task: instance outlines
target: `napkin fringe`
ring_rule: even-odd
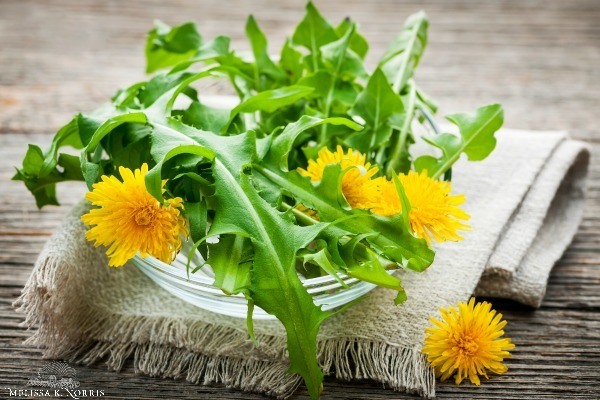
[[[324,370],[335,373],[336,378],[344,380],[361,379],[369,379],[389,385],[392,389],[409,393],[417,393],[422,397],[431,398],[435,397],[435,373],[427,361],[426,356],[420,352],[420,348],[401,347],[390,343],[352,338],[337,338],[319,341],[319,359]]]
[[[283,354],[265,353],[265,349],[285,349],[285,337],[260,335],[258,348],[254,348],[245,331],[232,329],[224,326],[201,323],[191,323],[166,316],[149,317],[113,313],[101,307],[91,305],[85,300],[96,297],[85,292],[101,288],[81,287],[64,272],[74,271],[66,265],[64,255],[46,248],[40,256],[33,271],[20,296],[13,305],[26,316],[23,325],[37,330],[25,343],[44,347],[43,357],[62,359],[79,364],[90,365],[104,358],[109,369],[120,371],[131,356],[135,370],[151,376],[183,379],[195,384],[221,383],[227,387],[262,393],[282,399],[290,397],[301,383],[299,376],[287,373],[288,365]],[[324,370],[343,380],[369,379],[384,383],[399,391],[415,393],[428,398],[435,397],[435,375],[420,350],[372,340],[339,337],[341,338],[319,340],[319,360]],[[248,347],[248,356],[244,358],[222,356],[227,349]],[[156,343],[160,339],[168,341],[164,344]],[[264,361],[265,357],[281,361]]]

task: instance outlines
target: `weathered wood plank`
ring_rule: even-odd
[[[422,86],[439,101],[443,112],[471,109],[481,103],[497,101],[507,105],[507,121],[511,126],[528,128],[595,129],[595,123],[589,116],[591,104],[599,98],[600,80],[597,66],[600,61],[599,8],[594,0],[578,0],[539,5],[537,1],[491,3],[462,1],[428,2],[361,1],[323,2],[319,4],[325,15],[337,22],[348,15],[358,20],[365,35],[373,43],[368,63],[372,66],[396,33],[406,15],[423,7],[430,14],[431,23],[430,45],[417,75]],[[0,35],[4,38],[0,53],[0,102],[3,108],[0,118],[0,132],[53,131],[77,111],[91,111],[122,86],[143,79],[143,39],[153,19],[159,18],[173,24],[190,19],[197,20],[205,37],[228,33],[237,49],[248,50],[248,44],[244,37],[243,24],[247,14],[254,13],[273,43],[271,49],[277,49],[303,12],[303,1],[220,2],[215,0],[199,2],[181,1],[174,4],[157,0],[140,4],[109,0],[99,5],[89,1],[4,0],[0,5],[0,15],[7,15],[0,27]]]
[[[369,65],[373,66],[407,15],[424,7],[431,19],[430,45],[418,71],[419,82],[440,104],[442,113],[466,110],[487,102],[498,101],[506,107],[506,126],[518,128],[565,129],[572,131],[576,137],[594,144],[589,195],[583,223],[573,242],[552,273],[543,307],[536,311],[510,301],[497,300],[493,303],[508,319],[507,333],[517,344],[508,373],[476,387],[443,383],[438,388],[439,397],[456,399],[600,398],[600,160],[600,137],[595,114],[600,102],[600,4],[597,0],[479,2],[464,0],[434,1],[338,0],[318,3],[324,14],[336,21],[350,14],[361,24],[361,30],[372,43]],[[152,0],[143,2],[56,0],[3,0],[0,5],[0,181],[0,319],[0,387],[23,385],[44,363],[39,350],[22,343],[32,333],[19,325],[24,319],[11,308],[42,246],[69,208],[80,199],[85,189],[80,184],[67,184],[60,187],[59,197],[65,207],[38,210],[22,184],[9,181],[29,142],[47,144],[52,133],[76,112],[94,110],[120,87],[143,78],[143,37],[156,17],[174,25],[188,19],[197,20],[205,37],[228,33],[237,49],[248,50],[242,27],[247,14],[254,13],[276,49],[302,14],[303,0],[236,2],[179,0],[175,2]],[[107,398],[259,399],[265,397],[216,387],[207,387],[137,375],[129,363],[119,376],[100,365],[77,368],[78,378],[86,388],[105,389]],[[347,382],[327,379],[325,399],[362,399],[411,398],[382,388],[379,383],[359,381]],[[222,90],[223,85],[213,84],[201,88],[204,94]],[[297,399],[308,399],[306,391],[300,389]]]

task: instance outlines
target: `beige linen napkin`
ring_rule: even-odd
[[[548,160],[521,203],[507,224],[488,263],[475,292],[476,295],[509,298],[534,307],[539,307],[545,293],[548,278],[552,267],[565,251],[576,232],[583,215],[583,207],[589,152],[583,143],[569,140],[560,142]]]
[[[417,393],[427,397],[435,396],[435,377],[420,351],[429,317],[438,315],[438,309],[468,299],[477,287],[477,293],[509,297],[535,306],[541,301],[550,269],[572,239],[581,218],[583,185],[588,165],[589,153],[585,145],[568,139],[564,133],[503,130],[499,133],[497,150],[483,163],[458,162],[454,170],[453,190],[467,196],[466,210],[471,214],[472,231],[466,234],[463,242],[439,245],[434,265],[423,273],[401,272],[409,300],[400,306],[394,306],[392,291],[376,289],[361,302],[325,322],[319,335],[319,358],[324,369],[341,379],[375,379],[394,389]],[[179,378],[202,384],[221,382],[227,386],[264,393],[282,398],[291,395],[301,381],[297,376],[287,374],[284,330],[277,321],[255,321],[255,329],[260,346],[256,347],[248,338],[243,320],[218,315],[192,306],[162,290],[132,265],[119,269],[108,268],[103,254],[86,242],[80,216],[88,206],[81,202],[69,215],[45,246],[17,304],[26,315],[25,325],[38,327],[29,342],[45,347],[44,356],[89,364],[104,358],[109,368],[119,370],[131,356],[137,371],[153,376]]]

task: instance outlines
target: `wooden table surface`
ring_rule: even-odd
[[[493,301],[509,321],[507,332],[517,345],[507,373],[479,386],[440,384],[437,390],[439,398],[600,398],[600,162],[600,129],[597,124],[600,107],[600,4],[599,0],[443,1],[412,2],[351,0],[317,1],[324,14],[336,22],[349,14],[358,21],[365,36],[371,41],[371,66],[398,30],[407,15],[422,8],[430,15],[430,44],[416,76],[420,85],[439,101],[442,113],[470,110],[479,105],[496,101],[504,104],[508,128],[563,129],[592,144],[593,152],[588,202],[583,222],[571,246],[553,270],[543,306],[538,311],[507,301]],[[143,46],[145,34],[155,18],[173,24],[196,19],[205,38],[227,33],[236,48],[249,49],[243,35],[244,17],[252,12],[277,47],[303,14],[303,1],[192,1],[149,0],[144,2],[60,0],[0,0],[0,316],[0,398],[9,394],[1,388],[21,386],[44,364],[40,350],[22,343],[31,333],[18,325],[24,319],[11,308],[30,272],[39,251],[70,206],[82,196],[82,185],[64,185],[58,194],[64,205],[37,211],[33,199],[19,182],[9,181],[29,142],[47,144],[55,130],[78,111],[91,111],[109,98],[118,88],[143,78]],[[161,398],[263,398],[219,387],[203,387],[180,381],[156,379],[138,375],[129,367],[118,376],[101,365],[75,368],[83,388],[103,389],[107,398],[140,399]],[[324,399],[405,398],[375,382],[326,380]],[[295,398],[307,399],[306,391],[301,389]]]

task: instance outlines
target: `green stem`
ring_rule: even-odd
[[[313,24],[312,26],[312,21],[310,22],[311,28],[311,56],[313,63],[314,72],[316,72],[318,68],[317,54],[318,50],[315,39],[315,30]]]
[[[327,97],[325,100],[324,118],[328,118],[330,113],[332,97],[335,84],[336,77],[335,74],[332,78],[332,83],[329,89]],[[326,140],[327,136],[327,130],[328,124],[323,124],[321,128],[320,137],[320,142],[321,144]]]
[[[404,52],[406,56],[403,60],[398,73],[394,82],[393,87],[394,92],[399,93],[402,88],[401,86],[402,82],[402,78],[404,75],[414,47],[418,31],[420,27],[420,24],[416,24],[411,32],[411,38]]]
[[[331,110],[332,101],[336,83],[339,76],[339,73],[344,60],[351,36],[353,35],[356,28],[357,27],[353,24],[346,35],[346,40],[343,48],[342,55],[338,58],[331,82],[326,99],[325,100],[324,118],[328,118],[330,114]],[[322,144],[326,139],[327,135],[328,123],[321,126],[320,141]]]
[[[376,106],[374,119],[375,123],[373,125],[373,133],[371,137],[370,148],[374,148],[376,143],[375,142],[377,137],[376,133],[379,129],[381,125],[380,116],[380,106],[378,101]],[[377,93],[376,98],[380,100],[380,90],[381,92],[379,85],[377,87]]]
[[[401,130],[399,134],[399,138],[392,151],[392,159],[388,162],[386,170],[386,175],[390,177],[398,163],[403,150],[405,150],[410,125],[414,116],[416,95],[416,86],[410,82],[410,89],[406,111],[405,118]]]
[[[302,221],[304,224],[309,225],[313,225],[319,222],[297,209],[293,207],[286,203],[282,203],[281,205],[287,210],[291,210],[291,211],[297,219]]]

